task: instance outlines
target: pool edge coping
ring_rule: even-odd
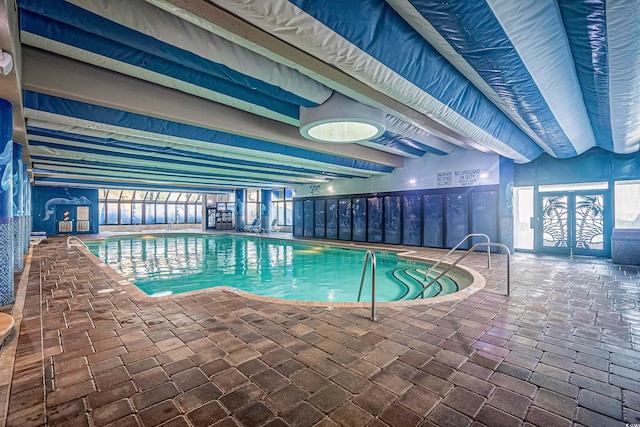
[[[219,286],[181,293],[157,297],[149,295],[106,264],[85,246],[77,247],[90,260],[99,267],[125,291],[131,296],[146,302],[170,300],[176,297],[189,297],[197,294],[221,291],[243,296],[258,301],[279,304],[298,306],[336,308],[344,307],[357,308],[367,308],[371,306],[371,302],[339,302],[291,300],[262,296],[229,286]],[[419,299],[392,301],[376,301],[376,307],[407,307],[419,305],[429,305],[460,300],[464,299],[484,289],[486,285],[486,280],[483,275],[473,269],[457,264],[453,269],[458,269],[471,276],[472,281],[469,286],[459,291],[443,296]],[[293,241],[308,244],[321,244],[343,248],[352,249],[371,250],[381,252],[393,252],[400,258],[411,261],[428,262],[436,262],[433,260],[419,256],[415,250],[408,250],[404,248],[391,248],[362,244],[336,244],[324,241],[320,242],[303,239],[283,239],[276,237],[265,236],[264,239]],[[86,241],[98,241],[113,237],[126,237],[130,235],[123,235],[92,239]],[[223,234],[236,235],[240,237],[252,237],[248,235],[229,233]],[[440,265],[447,268],[452,265],[443,261]],[[187,233],[197,235],[212,235],[209,233]],[[169,234],[167,233],[148,233],[156,235]],[[132,234],[133,238],[140,235]]]

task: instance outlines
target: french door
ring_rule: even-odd
[[[538,193],[536,223],[536,235],[537,251],[570,255],[610,256],[610,245],[606,236],[610,236],[610,212],[608,196],[608,190],[590,190],[584,191]]]

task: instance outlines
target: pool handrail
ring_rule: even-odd
[[[491,247],[498,247],[502,248],[506,251],[507,257],[507,269],[506,273],[507,287],[507,291],[506,296],[510,297],[510,278],[511,274],[510,263],[511,253],[508,247],[501,243],[482,243],[482,242],[474,245],[466,252],[460,257],[456,261],[443,271],[436,277],[431,279],[431,281],[422,288],[421,297],[424,297],[424,292],[431,286],[435,283],[442,277],[451,270],[463,259],[470,254],[475,251],[477,247],[483,246],[488,248]]]
[[[67,248],[69,248],[73,246],[82,246],[88,249],[87,245],[79,238],[77,236],[73,235],[67,237]],[[71,240],[75,240],[80,243],[78,244],[73,244],[72,245]]]
[[[376,278],[375,280],[376,272],[376,259],[375,254],[372,250],[367,250],[365,254],[365,258],[363,268],[357,301],[360,302],[363,286],[366,274],[366,271],[369,259],[371,259],[371,277],[372,289],[371,312],[371,321],[376,321],[377,320],[375,312],[375,306]]]
[[[484,237],[487,239],[487,243],[490,244],[490,239],[488,235],[480,233],[473,233],[467,235],[456,245],[439,260],[433,265],[427,268],[424,275],[425,276],[424,280],[427,281],[429,272],[437,267],[456,250],[460,246],[471,237]],[[491,266],[490,250],[487,250],[487,259],[488,267],[490,270]]]

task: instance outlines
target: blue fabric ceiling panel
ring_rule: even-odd
[[[384,134],[377,138],[371,139],[370,141],[387,147],[396,149],[403,152],[419,157],[428,152],[433,154],[444,155],[447,153],[420,143],[411,139],[390,131],[385,131]]]
[[[385,2],[374,0],[365,0],[358,2],[346,2],[339,0],[329,0],[321,2],[310,0],[290,0],[290,2],[328,27],[353,44],[385,65],[390,69],[430,95],[485,132],[513,149],[529,160],[534,159],[542,153],[542,149],[536,144],[412,28]],[[363,11],[366,11],[366,19],[363,19]]]
[[[232,158],[185,151],[169,147],[157,147],[109,138],[100,138],[88,135],[76,134],[54,130],[38,128],[28,126],[27,129],[30,140],[37,141],[39,137],[45,137],[54,138],[62,140],[75,141],[93,144],[98,149],[108,150],[110,147],[136,150],[142,152],[153,153],[170,154],[182,159],[198,159],[224,163],[226,169],[233,170],[239,170],[254,171],[258,168],[268,168],[273,169],[269,173],[275,175],[290,176],[294,174],[308,174],[312,176],[322,175],[327,177],[336,178],[352,178],[356,175],[335,173],[306,168],[289,166],[280,164],[270,164]],[[284,172],[278,172],[279,169]]]
[[[73,186],[73,184],[96,188],[134,189],[143,190],[174,191],[205,193],[225,193],[225,190],[218,187],[194,186],[161,185],[147,184],[132,184],[121,182],[113,182],[101,180],[93,180],[57,178],[35,176],[35,185],[69,186]],[[247,186],[247,188],[262,188],[258,186]]]
[[[252,180],[267,182],[277,179],[293,182],[302,181],[299,177],[281,173],[264,172],[262,178],[255,176],[259,172],[238,168],[220,166],[218,167],[208,166],[199,162],[191,161],[184,159],[160,159],[151,155],[124,153],[120,152],[116,154],[112,151],[89,147],[70,147],[66,145],[40,141],[36,139],[30,141],[30,145],[34,147],[45,147],[58,150],[70,150],[74,153],[86,153],[84,161],[92,155],[97,156],[117,156],[118,158],[134,160],[139,163],[143,163],[147,162],[150,164],[157,163],[169,165],[173,167],[175,171],[182,171],[197,167],[220,171],[227,171],[228,175],[234,178],[252,171]],[[129,164],[123,164],[120,169],[129,169]],[[38,156],[37,151],[36,152],[33,156]],[[233,171],[235,174],[228,174]]]
[[[301,158],[346,167],[381,173],[391,172],[393,167],[316,152],[301,148],[283,145],[235,135],[189,125],[141,115],[52,96],[24,90],[24,106],[31,109],[132,129],[219,144]]]
[[[640,45],[638,41],[640,37],[640,8],[637,2],[615,1],[606,1],[606,20],[608,72],[608,85],[612,136],[615,153],[624,154],[634,153],[640,150]]]
[[[416,9],[475,70],[506,103],[510,108],[516,112],[541,139],[547,143],[557,157],[566,158],[578,154],[554,115],[529,71],[503,28],[488,3],[482,2],[445,2],[429,0],[409,0]],[[531,29],[531,31],[544,31],[544,29]]]
[[[611,117],[609,93],[609,72],[605,0],[559,0],[558,2],[565,26],[584,100],[595,135],[598,146],[613,152],[613,143],[611,131]]]
[[[123,169],[123,165],[115,163],[69,159],[61,159],[57,157],[51,157],[35,155],[32,158],[37,169],[42,172],[48,171],[53,172],[58,170],[56,165],[46,164],[42,162],[62,162],[67,166],[77,170],[73,173],[82,174],[83,169],[87,171],[94,170],[102,170],[106,171],[104,176],[108,176],[108,170],[118,171]],[[175,167],[174,169],[154,167],[152,173],[184,178],[187,183],[190,178],[197,178],[201,179],[206,178],[234,180],[237,181],[242,179],[222,173],[209,172],[205,173],[188,170],[183,170],[177,171]],[[126,170],[137,173],[150,173],[149,167],[129,165],[126,165]],[[261,181],[270,182],[274,180],[270,179],[257,179],[251,178],[250,181]]]
[[[22,9],[20,15],[21,30],[33,34],[90,52],[183,81],[221,94],[240,99],[248,103],[260,106],[298,120],[299,116],[299,105],[276,98],[254,89],[215,75],[209,72],[207,73],[190,68],[185,65],[167,60],[77,28]]]
[[[57,21],[114,41],[152,55],[216,77],[224,79],[248,88],[252,88],[275,98],[288,102],[309,107],[316,106],[317,103],[304,99],[282,88],[277,87],[243,74],[224,65],[213,62],[192,53],[168,44],[113,22],[63,0],[18,0],[20,8],[45,17],[50,20]]]

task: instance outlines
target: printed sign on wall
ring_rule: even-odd
[[[477,168],[475,169],[471,169],[437,172],[437,185],[439,188],[454,187],[463,187],[476,185],[482,174],[482,169]]]

